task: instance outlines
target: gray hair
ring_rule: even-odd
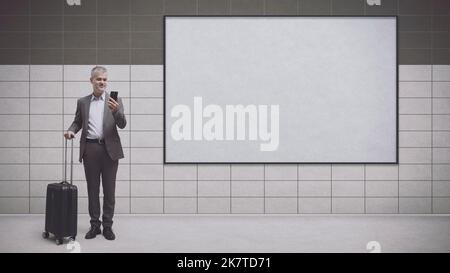
[[[96,66],[92,68],[91,73],[91,77],[93,77],[98,73],[107,73],[107,69],[105,67],[101,66]]]

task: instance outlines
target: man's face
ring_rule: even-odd
[[[97,95],[101,95],[106,90],[107,84],[107,73],[96,73],[90,80],[93,87],[94,94]]]

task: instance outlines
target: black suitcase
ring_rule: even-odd
[[[43,233],[43,238],[49,238],[51,232],[56,238],[56,244],[58,245],[62,244],[65,237],[70,237],[70,239],[75,240],[77,233],[77,187],[74,185],[72,180],[73,176],[73,138],[71,141],[71,160],[70,183],[67,182],[67,138],[65,142],[64,180],[60,183],[52,183],[47,185],[46,202],[45,229]]]

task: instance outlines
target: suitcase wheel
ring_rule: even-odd
[[[69,237],[69,239],[75,241],[76,240],[76,236],[73,236]]]
[[[63,240],[58,238],[56,240],[56,244],[59,245],[61,245],[63,242]]]
[[[45,239],[49,238],[49,232],[44,231],[42,234],[42,237]]]

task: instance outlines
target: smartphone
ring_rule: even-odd
[[[118,95],[118,91],[111,91],[110,93],[110,97],[116,101],[117,102]]]

